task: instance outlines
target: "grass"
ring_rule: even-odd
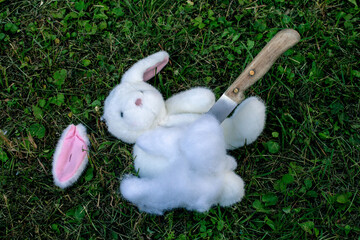
[[[355,0],[286,1],[282,0],[162,1],[153,0],[99,1],[95,0],[39,1],[20,1],[0,0],[0,218],[0,237],[7,239],[262,239],[360,239],[360,195],[359,191],[360,167],[360,88],[359,7]],[[162,49],[170,52],[171,62],[152,83],[161,91],[165,98],[182,90],[197,86],[206,86],[212,89],[218,97],[278,30],[292,27],[301,33],[302,41],[284,54],[272,68],[247,94],[260,96],[267,104],[267,122],[265,130],[255,143],[231,152],[238,160],[237,172],[246,182],[246,196],[243,201],[229,208],[214,207],[207,213],[190,212],[180,209],[168,212],[163,216],[154,216],[139,212],[137,208],[120,197],[119,190],[119,177],[132,171],[131,146],[120,142],[109,134],[104,123],[100,121],[104,98],[119,81],[123,72],[139,59]],[[80,180],[72,187],[64,191],[54,186],[51,173],[52,154],[61,132],[69,123],[83,123],[87,127],[91,142],[90,163]]]

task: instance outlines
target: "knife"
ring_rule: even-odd
[[[220,123],[224,121],[227,116],[245,99],[244,91],[254,84],[258,80],[267,72],[278,58],[287,50],[296,44],[300,40],[300,36],[298,32],[292,29],[284,29],[279,32],[273,37],[253,60],[245,69],[211,108],[207,113],[213,115]]]

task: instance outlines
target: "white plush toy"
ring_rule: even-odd
[[[145,81],[154,77],[167,63],[170,57],[166,52],[162,51],[145,58],[133,65],[123,76],[120,84],[113,89],[105,100],[103,117],[111,134],[127,143],[134,143],[135,168],[139,173],[140,178],[129,176],[124,179],[121,185],[121,191],[124,197],[134,203],[142,210],[152,213],[161,214],[165,211],[173,208],[182,207],[193,210],[205,211],[215,204],[227,206],[241,200],[244,193],[244,182],[232,171],[237,167],[234,159],[226,154],[226,149],[233,149],[253,142],[262,132],[265,122],[265,107],[262,101],[254,97],[248,98],[235,110],[231,118],[227,118],[220,127],[217,121],[213,118],[204,114],[211,108],[215,101],[214,95],[209,89],[197,87],[177,94],[165,101],[159,91]]]

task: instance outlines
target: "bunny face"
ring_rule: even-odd
[[[103,117],[108,127],[108,131],[121,140],[128,143],[135,143],[136,139],[143,133],[155,127],[165,117],[166,113],[165,104],[162,96],[158,90],[145,82],[138,82],[132,83],[124,82],[115,87],[111,92],[107,98],[104,105],[104,113]]]
[[[158,90],[145,82],[155,76],[169,61],[169,57],[168,52],[160,51],[145,58],[134,64],[129,70],[125,72],[122,78],[121,83],[114,88],[106,99],[104,105],[104,113],[103,117],[108,127],[108,131],[121,140],[128,143],[134,143],[139,136],[145,132],[154,128],[166,115],[165,103],[162,96]]]

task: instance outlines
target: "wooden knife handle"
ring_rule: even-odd
[[[245,69],[229,88],[226,90],[225,95],[232,99],[234,102],[240,103],[244,98],[244,91],[252,85],[264,75],[271,67],[278,58],[287,50],[296,44],[300,40],[300,36],[298,32],[292,29],[284,29],[277,33],[266,45],[261,51]]]

